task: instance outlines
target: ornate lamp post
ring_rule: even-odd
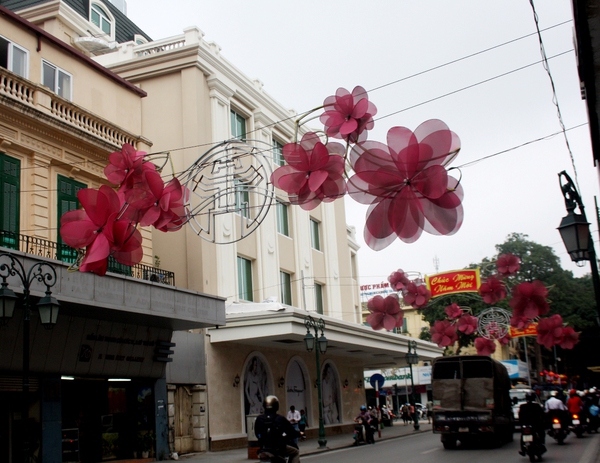
[[[2,281],[0,288],[0,324],[5,325],[13,315],[18,296],[8,287],[7,279],[12,276],[16,276],[20,279],[23,290],[23,371],[22,384],[23,398],[21,419],[23,436],[23,458],[26,463],[30,461],[29,434],[27,427],[29,416],[29,393],[30,339],[30,315],[31,311],[30,286],[36,280],[46,286],[45,296],[40,299],[37,305],[42,325],[46,328],[52,328],[57,320],[59,303],[51,294],[50,288],[56,284],[56,269],[48,263],[42,262],[35,262],[27,272],[22,263],[9,253],[0,253],[0,277]]]
[[[417,344],[416,341],[409,341],[408,346],[408,351],[405,358],[410,367],[411,385],[412,391],[411,396],[411,400],[415,411],[414,418],[414,430],[417,431],[421,428],[418,421],[418,411],[416,408],[416,398],[414,385],[413,372],[413,366],[419,362],[419,358],[416,349]]]
[[[596,302],[596,308],[600,316],[600,279],[593,240],[590,235],[589,226],[581,198],[574,185],[569,175],[564,171],[558,174],[562,192],[565,200],[565,204],[568,214],[562,219],[558,229],[564,244],[572,260],[579,265],[583,265],[584,261],[589,260],[592,274],[592,279]],[[600,317],[597,317],[597,322],[600,327]],[[574,213],[575,209],[579,209],[579,213]],[[562,182],[562,177],[564,177],[565,183]]]
[[[304,340],[306,347],[306,351],[311,352],[315,347],[315,341],[318,346],[315,350],[316,356],[317,380],[318,399],[319,419],[319,437],[318,442],[321,449],[326,448],[325,430],[324,426],[321,383],[321,376],[320,353],[325,355],[327,348],[327,340],[324,334],[325,324],[322,318],[315,320],[311,316],[307,316],[304,321],[305,326],[307,330]],[[314,331],[314,336],[310,333],[312,328]],[[319,329],[321,333],[319,337],[318,333]]]

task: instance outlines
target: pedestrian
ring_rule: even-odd
[[[299,430],[304,433],[307,426],[308,426],[307,417],[307,416],[304,409],[300,409],[300,419],[298,423]],[[302,439],[306,439],[306,436],[303,436]]]
[[[433,402],[430,400],[426,403],[427,410],[426,414],[427,412],[428,423],[430,424],[431,422],[433,406]]]
[[[287,419],[292,425],[296,431],[300,431],[299,426],[299,422],[301,418],[301,413],[296,410],[294,405],[293,404],[287,414]],[[298,440],[296,437],[293,441],[296,447],[298,446]]]
[[[415,421],[415,417],[416,409],[413,403],[412,402],[409,406],[409,412],[410,422],[414,422]]]
[[[407,404],[404,404],[401,409],[402,417],[405,426],[407,424],[409,420],[409,409]]]

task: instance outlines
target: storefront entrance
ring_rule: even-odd
[[[82,463],[91,463],[141,456],[142,451],[148,451],[154,447],[155,411],[154,404],[153,381],[127,381],[117,382],[102,380],[63,380],[61,382],[62,396],[63,456],[70,455],[68,459],[62,461],[78,461]]]

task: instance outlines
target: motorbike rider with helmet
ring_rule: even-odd
[[[361,426],[364,428],[365,436],[365,440],[367,444],[374,443],[374,435],[372,427],[371,428],[372,417],[368,410],[366,406],[362,405],[360,408],[360,414],[353,420],[358,424],[359,428],[357,430],[358,432],[362,432]],[[355,441],[354,445],[358,445],[360,440],[360,434],[355,434]]]
[[[281,415],[277,414],[279,407],[279,401],[277,397],[273,395],[268,395],[263,402],[264,413],[258,416],[255,423],[255,433],[258,438],[260,449],[261,459],[265,456],[273,455],[277,461],[284,461],[289,457],[288,463],[300,463],[299,449],[291,445],[293,440],[304,435],[304,433],[297,431],[291,423],[286,418]]]
[[[541,405],[536,402],[536,392],[530,392],[526,394],[526,403],[522,404],[519,409],[519,422],[521,426],[531,426],[535,438],[539,443],[542,449],[540,455],[546,452],[545,441],[545,418],[544,411]],[[522,449],[519,453],[523,455],[525,454]]]

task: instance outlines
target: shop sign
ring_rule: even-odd
[[[478,292],[481,283],[480,278],[480,268],[473,269],[465,269],[425,276],[427,288],[431,291],[432,298],[444,295],[456,293],[471,292]]]
[[[528,336],[537,336],[537,323],[530,323],[528,327],[525,329],[518,329],[511,326],[510,329],[510,337],[512,338]]]

